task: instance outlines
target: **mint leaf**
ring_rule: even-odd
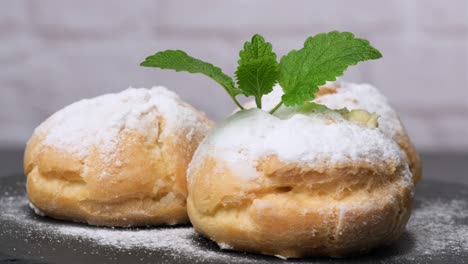
[[[235,101],[237,103],[234,97],[242,92],[235,86],[232,78],[222,72],[220,68],[211,64],[190,56],[180,50],[167,50],[159,52],[154,55],[148,57],[139,65],[146,67],[154,67],[162,69],[171,69],[178,72],[183,71],[191,73],[200,73],[209,77],[220,84],[229,94]]]
[[[349,32],[343,32],[331,31],[333,32],[319,34],[306,40],[303,48],[299,50],[293,50],[281,58],[279,69],[279,82],[285,94],[282,97],[282,101],[286,106],[301,105],[314,99],[314,93],[318,91],[318,86],[325,84],[326,81],[335,81],[337,76],[341,76],[348,67],[362,61],[381,58],[382,56],[380,52],[371,46],[367,40],[355,38],[353,34]]]
[[[272,50],[272,45],[264,40],[264,38],[260,35],[257,34],[252,37],[251,42],[245,42],[243,50],[239,51],[240,58],[238,62],[239,65],[235,74],[237,79],[237,83],[239,88],[245,96],[255,96],[255,100],[258,108],[261,108],[261,100],[262,96],[271,92],[277,80],[279,72],[279,66],[276,59],[276,55]]]

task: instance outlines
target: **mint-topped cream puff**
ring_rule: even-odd
[[[371,123],[350,120],[335,111],[326,111],[306,113],[294,113],[281,117],[256,109],[239,111],[217,126],[203,141],[195,153],[188,171],[188,195],[187,207],[191,222],[197,231],[222,245],[228,245],[234,249],[288,257],[300,257],[316,255],[342,256],[364,252],[376,246],[391,243],[401,235],[410,216],[413,191],[412,177],[405,155],[394,141],[385,135]]]
[[[377,110],[360,107],[333,106],[313,101],[320,95],[320,87],[335,80],[350,66],[362,61],[377,59],[383,56],[366,40],[357,38],[352,33],[335,31],[308,37],[301,49],[291,51],[278,60],[270,44],[257,34],[240,51],[235,81],[218,67],[188,55],[179,49],[159,52],[143,61],[142,66],[203,74],[220,83],[240,110],[217,125],[201,143],[195,153],[187,171],[188,191],[187,208],[190,219],[197,232],[214,241],[222,248],[277,256],[282,258],[316,256],[343,256],[360,254],[376,247],[394,242],[400,237],[410,216],[414,185],[413,178],[405,153],[395,141],[380,129],[380,115]],[[252,96],[254,109],[247,109],[237,99],[239,95]],[[262,97],[271,93],[276,82],[280,87],[271,101]]]

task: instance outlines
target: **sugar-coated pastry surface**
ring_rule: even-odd
[[[358,109],[364,109],[368,111],[377,113],[379,117],[378,121],[380,130],[386,135],[394,139],[405,152],[409,160],[410,168],[413,174],[413,179],[416,183],[421,177],[421,163],[419,155],[407,134],[403,125],[397,113],[390,105],[386,97],[373,86],[368,84],[362,84],[348,83],[341,80],[334,82],[329,82],[325,85],[321,87],[320,91],[316,95],[314,102],[325,105],[330,108],[335,109],[348,108],[349,110]],[[265,96],[263,101],[264,109],[271,109],[278,103],[281,96],[281,87],[277,85],[272,93]],[[277,115],[286,115],[294,110],[295,108],[282,107],[277,111]],[[246,104],[247,108],[251,108],[255,106],[255,102],[249,102]]]
[[[190,169],[197,166],[200,162],[199,157],[210,155],[221,158],[230,165],[230,169],[237,170],[246,178],[253,178],[259,176],[255,163],[259,157],[273,155],[284,162],[300,162],[311,166],[354,162],[367,161],[373,161],[377,164],[381,162],[402,162],[403,156],[396,143],[386,137],[377,129],[366,128],[359,124],[347,121],[337,113],[331,112],[316,114],[294,114],[283,119],[284,111],[279,113],[280,118],[257,109],[250,109],[235,114],[222,123],[210,134],[208,139],[204,141],[192,163]]]
[[[399,118],[397,113],[390,105],[385,96],[380,93],[374,86],[367,84],[357,84],[342,82],[338,82],[330,87],[331,89],[322,88],[322,94],[319,93],[315,102],[324,104],[331,108],[341,108],[345,107],[352,110],[353,109],[361,108],[379,114],[379,126],[382,132],[395,140],[405,152],[409,160],[410,168],[413,174],[413,179],[416,183],[420,180],[422,172],[421,161],[419,155],[407,134],[405,129]]]
[[[212,126],[212,122],[207,119],[205,115],[184,102],[174,93],[163,87],[154,87],[150,89],[141,89],[130,88],[119,93],[103,95],[95,98],[82,100],[68,106],[54,114],[38,127],[29,141],[25,152],[24,169],[27,176],[27,185],[28,195],[32,205],[46,215],[61,219],[84,222],[97,225],[118,226],[125,226],[184,223],[188,221],[186,210],[186,169],[197,146]]]
[[[197,149],[188,170],[188,185],[189,193],[187,204],[190,219],[195,229],[224,247],[253,252],[288,257],[321,256],[342,256],[364,252],[377,246],[395,241],[402,233],[410,215],[414,184],[405,154],[396,143],[379,129],[346,120],[338,113],[329,110],[321,113],[298,114],[285,109],[274,116],[256,108],[236,113],[210,132]]]

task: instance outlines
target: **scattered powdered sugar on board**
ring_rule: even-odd
[[[453,254],[468,253],[468,225],[462,225],[457,222],[463,219],[468,219],[468,202],[465,200],[453,200],[448,203],[440,201],[428,202],[424,202],[419,210],[415,210],[409,223],[407,228],[414,231],[419,236],[415,243],[415,249],[419,254],[428,255],[447,253]]]
[[[226,253],[220,250],[207,251],[200,248],[200,243],[195,240],[197,236],[192,227],[187,226],[155,228],[131,228],[127,229],[95,227],[64,222],[50,223],[36,219],[28,213],[29,204],[28,200],[23,196],[9,196],[0,198],[0,222],[7,221],[11,221],[26,231],[20,233],[15,236],[24,236],[24,241],[27,242],[34,233],[42,233],[41,237],[45,237],[59,241],[66,239],[76,239],[85,243],[86,239],[93,242],[98,246],[107,246],[111,247],[115,250],[121,250],[144,249],[152,251],[165,250],[172,252],[171,256],[175,257],[182,256],[199,260],[210,259],[227,260],[237,262],[241,262],[246,261],[246,257],[241,255],[238,256]],[[0,238],[7,234],[8,230],[0,230]],[[255,263],[255,259],[248,259],[250,263]]]

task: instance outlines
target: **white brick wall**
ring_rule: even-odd
[[[274,44],[274,48],[280,56],[293,48],[299,48],[307,36],[334,29],[353,31],[359,36],[367,38],[383,52],[384,60],[364,63],[347,71],[345,78],[352,81],[375,83],[390,99],[401,115],[415,143],[421,150],[468,150],[468,89],[468,0],[410,0],[376,1],[371,0],[289,1],[248,0],[234,1],[204,0],[200,1],[164,0],[114,1],[7,0],[0,3],[0,145],[22,145],[39,123],[56,110],[74,101],[104,93],[119,91],[129,86],[165,85],[176,91],[187,101],[208,113],[210,117],[220,121],[234,107],[222,89],[205,77],[138,67],[139,62],[147,55],[161,49],[178,48],[219,65],[229,74],[234,73],[237,54],[243,43],[255,33],[261,33]]]

